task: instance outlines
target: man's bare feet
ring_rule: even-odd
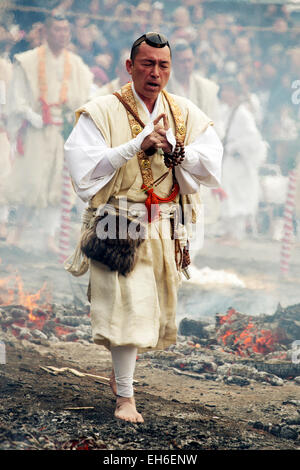
[[[111,377],[110,375],[109,382],[110,386],[114,395],[117,396],[117,390],[115,377],[114,370],[112,370]]]
[[[130,398],[122,397],[117,397],[116,408],[115,413],[115,417],[129,422],[138,423],[142,423],[145,421],[144,420],[141,414],[137,412],[134,397],[128,397]]]

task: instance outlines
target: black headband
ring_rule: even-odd
[[[144,34],[134,42],[132,46],[131,51],[145,41],[146,43],[152,47],[158,48],[162,48],[166,46],[170,47],[169,43],[166,37],[162,34],[154,32],[149,32]]]

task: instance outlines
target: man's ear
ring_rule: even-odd
[[[126,62],[126,68],[127,72],[131,75],[132,74],[132,70],[133,64],[131,59],[127,59]]]

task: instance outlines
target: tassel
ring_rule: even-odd
[[[154,189],[148,189],[147,192],[148,196],[146,201],[145,202],[148,214],[148,222],[150,223],[158,218],[160,213],[158,199],[153,190]]]
[[[50,109],[50,105],[47,104],[45,100],[41,97],[40,99],[42,107],[42,113],[43,123],[47,125],[53,124],[52,123],[52,121]]]
[[[179,187],[178,183],[175,183],[174,187],[170,195],[166,198],[162,198],[156,195],[154,192],[153,188],[147,189],[147,186],[143,184],[142,187],[148,195],[148,197],[145,203],[147,209],[148,215],[148,222],[150,223],[158,218],[160,213],[159,208],[159,203],[163,203],[172,202],[175,198],[179,192]],[[152,205],[154,208],[154,214],[152,214]],[[154,215],[154,216],[152,220],[152,215]]]
[[[18,129],[17,140],[17,148],[18,154],[23,156],[24,154],[24,137],[25,131],[28,125],[28,121],[24,120],[19,130]]]

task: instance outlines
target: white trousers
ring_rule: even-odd
[[[114,371],[117,389],[117,395],[123,397],[132,397],[134,393],[133,392],[133,378],[136,362],[137,348],[133,346],[118,346],[114,347],[111,347],[111,352]]]

